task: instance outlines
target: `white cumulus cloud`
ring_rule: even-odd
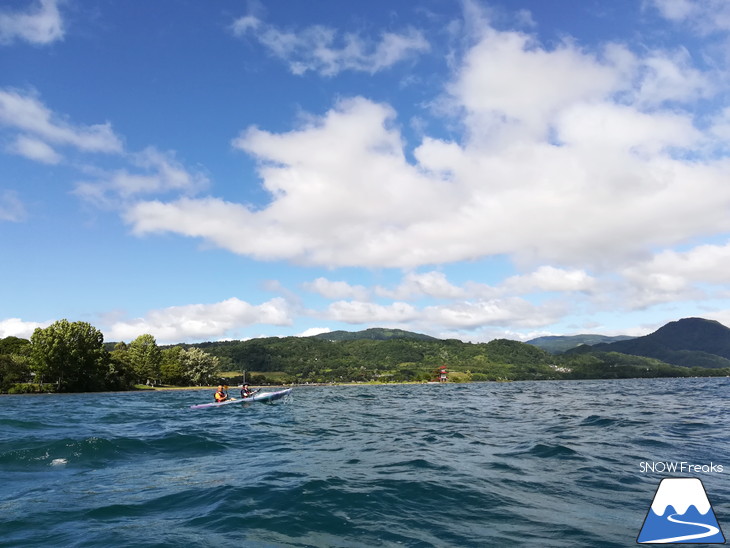
[[[491,325],[496,326],[508,325],[533,328],[552,324],[565,312],[563,308],[552,303],[538,306],[518,297],[508,297],[503,299],[469,300],[442,305],[426,307],[422,312],[424,323],[449,330],[458,329],[473,329]]]
[[[32,160],[48,164],[57,164],[62,160],[62,156],[44,141],[23,135],[20,135],[13,143],[8,146],[8,151],[12,153],[20,155]]]
[[[718,111],[709,130],[697,124],[691,101],[713,93],[713,76],[700,71],[683,52],[645,51],[639,55],[616,43],[591,52],[570,41],[553,48],[544,47],[531,35],[488,28],[457,64],[445,91],[463,125],[463,134],[451,140],[426,135],[410,149],[392,106],[361,97],[343,98],[329,111],[289,131],[275,133],[256,127],[246,128],[232,144],[257,160],[261,183],[271,200],[257,208],[212,196],[136,202],[124,216],[136,234],[171,232],[203,239],[236,253],[266,260],[288,260],[303,264],[331,267],[349,266],[415,268],[498,255],[508,256],[526,269],[553,264],[558,271],[543,270],[519,282],[539,287],[591,289],[591,277],[580,273],[636,263],[657,249],[667,249],[705,234],[730,230],[730,186],[726,184],[730,164],[713,146],[728,117]],[[460,290],[443,283],[436,274],[418,274],[396,290],[400,301],[418,293],[438,298],[458,296]],[[242,25],[252,32],[263,24],[249,18]]]
[[[710,297],[714,285],[714,290],[725,296],[724,285],[727,281],[727,273],[730,268],[730,244],[720,245],[707,244],[697,246],[686,251],[665,250],[656,254],[649,259],[626,268],[621,273],[628,283],[629,297],[627,301],[632,303],[634,308],[643,308],[659,303],[694,299],[701,300]]]
[[[123,204],[134,197],[174,191],[186,195],[195,194],[208,186],[209,180],[204,173],[187,170],[171,152],[162,152],[153,147],[149,147],[140,152],[129,155],[128,159],[134,170],[126,168],[110,172],[99,173],[96,180],[77,182],[74,191],[77,195],[100,206],[113,206]]]
[[[58,7],[58,2],[54,0],[40,0],[29,4],[29,8],[25,11],[11,11],[4,8],[0,13],[0,44],[9,44],[20,40],[39,45],[44,45],[60,40],[64,37],[64,25]]]
[[[350,299],[367,301],[369,296],[369,292],[364,286],[358,285],[353,285],[344,281],[333,281],[320,277],[312,281],[304,283],[303,286],[306,290],[320,295],[328,299]]]
[[[436,271],[432,271],[424,273],[409,272],[405,275],[400,285],[393,290],[383,287],[376,288],[376,293],[381,296],[403,300],[409,300],[414,298],[429,297],[441,299],[449,299],[465,297],[468,293],[463,288],[455,286],[449,282],[444,273]]]
[[[417,319],[420,313],[416,307],[404,302],[395,302],[385,305],[370,302],[352,301],[338,301],[329,305],[324,315],[327,319],[352,324],[386,325],[393,324],[409,323]]]
[[[587,292],[593,290],[597,285],[597,280],[583,270],[575,269],[568,270],[547,265],[543,265],[533,272],[529,274],[513,276],[504,281],[504,285],[511,290],[519,293],[540,292],[572,292],[576,291]]]
[[[60,145],[71,146],[86,152],[96,152],[117,153],[122,151],[122,143],[118,136],[114,134],[110,124],[74,125],[61,116],[51,111],[34,94],[7,88],[0,88],[0,126],[4,126],[31,136],[36,140],[42,140]]]
[[[346,70],[377,73],[430,48],[421,32],[412,28],[408,28],[399,33],[385,32],[377,39],[362,36],[356,33],[341,33],[330,27],[317,25],[295,30],[284,30],[263,21],[252,15],[247,15],[236,20],[232,26],[233,33],[240,37],[251,35],[263,45],[274,56],[286,62],[293,74],[301,75],[309,71],[317,72],[325,76],[332,76]]]
[[[648,0],[659,12],[665,18],[678,23],[684,23],[704,34],[730,30],[730,4],[725,0]]]
[[[236,298],[230,298],[217,303],[184,305],[149,311],[143,318],[115,322],[105,333],[105,339],[130,341],[142,334],[153,334],[158,341],[173,343],[188,340],[206,340],[223,337],[229,331],[255,324],[290,325],[292,321],[288,303],[283,299],[276,298],[258,305],[254,305]]]
[[[7,318],[9,319],[0,320],[0,338],[3,338],[12,336],[29,339],[36,328],[44,328],[51,324],[50,322],[42,323],[26,321],[18,318]]]

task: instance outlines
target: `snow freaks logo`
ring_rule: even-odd
[[[717,521],[701,480],[694,478],[665,478],[660,483],[647,514],[637,540],[639,544],[656,544],[667,543],[690,544],[698,543],[709,544],[723,544],[725,539]]]

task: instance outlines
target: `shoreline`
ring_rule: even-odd
[[[278,385],[249,385],[256,388],[264,388],[276,390],[287,388],[299,388],[337,386],[347,387],[370,386],[434,385],[441,385],[498,384],[528,382],[536,382],[540,383],[551,382],[568,382],[613,381],[626,382],[632,381],[681,380],[712,379],[723,380],[730,378],[730,376],[694,376],[690,377],[634,377],[607,379],[594,378],[578,379],[520,380],[492,381],[475,381],[464,383],[451,382],[443,383],[403,382],[397,383],[393,382],[343,383],[321,383]],[[164,391],[181,391],[208,390],[215,391],[218,385],[212,386],[172,386],[146,387],[142,389],[118,390],[91,392],[29,392],[12,394],[8,393],[0,393],[0,397],[60,395],[115,393],[126,393]],[[236,389],[240,387],[229,385],[229,389]]]
[[[348,383],[317,383],[295,384],[269,385],[259,385],[249,384],[254,388],[268,388],[279,389],[299,387],[345,386],[350,387],[362,386],[417,385],[472,384],[470,383],[462,383],[448,382],[444,383],[438,382],[372,382],[360,383],[356,382]],[[170,386],[148,387],[131,390],[133,391],[165,391],[188,390],[215,390],[218,385],[210,386]],[[224,387],[238,389],[240,385],[224,385]],[[484,381],[487,382],[516,382],[514,381]]]

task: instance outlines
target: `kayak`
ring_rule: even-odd
[[[280,399],[284,397],[292,392],[292,388],[271,392],[267,392],[257,393],[250,397],[246,398],[241,398],[237,401],[243,402],[258,401],[272,401]]]
[[[196,405],[192,405],[191,408],[198,409],[223,406],[235,403],[241,403],[258,401],[263,402],[275,401],[282,398],[291,393],[292,389],[290,388],[272,392],[257,393],[252,396],[245,398],[237,398],[226,400],[222,402],[214,402]]]

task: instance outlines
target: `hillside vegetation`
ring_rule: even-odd
[[[723,368],[730,368],[730,329],[716,321],[697,318],[685,318],[668,324],[648,335],[629,340],[579,347],[568,351],[567,354],[575,354],[599,352],[614,352],[657,359],[669,364],[686,367]]]
[[[571,336],[545,336],[526,341],[529,344],[536,346],[553,354],[559,354],[580,346],[586,345],[589,346],[604,343],[609,343],[631,339],[634,337],[626,336],[607,336],[595,334],[580,334]]]
[[[256,384],[359,382],[419,382],[435,380],[438,367],[447,366],[450,382],[708,376],[730,376],[730,359],[712,351],[730,355],[730,331],[719,323],[696,319],[689,319],[669,324],[651,335],[632,340],[579,348],[556,356],[533,345],[505,339],[476,344],[453,339],[443,340],[401,330],[371,329],[356,333],[334,332],[312,337],[261,338],[244,341],[211,342],[158,347],[153,335],[143,334],[130,343],[104,343],[100,332],[85,322],[60,321],[44,329],[37,329],[29,340],[12,337],[0,339],[0,392],[125,390],[140,385],[200,385],[214,383],[235,384],[241,381],[245,370],[249,382]],[[637,355],[639,351],[655,355]]]
[[[263,338],[246,341],[211,342],[194,345],[219,358],[223,369],[237,371],[256,371],[253,381],[267,382],[272,375],[295,382],[312,382],[425,381],[432,380],[438,367],[446,365],[450,372],[450,380],[458,382],[483,381],[569,379],[723,375],[730,373],[730,369],[673,366],[655,358],[638,356],[611,351],[597,350],[557,356],[530,344],[504,339],[479,344],[463,342],[455,339],[443,340],[428,338],[409,332],[400,332],[396,338],[382,339],[384,329],[337,335],[337,341],[323,339],[330,333],[312,337]],[[372,334],[376,339],[365,337]]]
[[[484,344],[472,344],[454,340],[422,339],[413,337],[376,340],[356,338],[334,342],[315,337],[288,337],[235,341],[202,343],[195,346],[220,359],[224,368],[260,372],[285,372],[294,382],[389,381],[427,381],[433,378],[438,367],[445,365],[456,375],[452,378],[466,380],[503,380],[520,378],[535,379],[554,378],[554,369],[550,367],[553,358],[548,353],[530,345],[510,340],[497,340]]]
[[[330,341],[340,341],[359,340],[363,339],[374,340],[409,339],[436,341],[437,339],[428,335],[397,329],[375,328],[370,328],[361,331],[353,332],[339,330],[320,334],[312,336],[311,338],[320,339]]]

